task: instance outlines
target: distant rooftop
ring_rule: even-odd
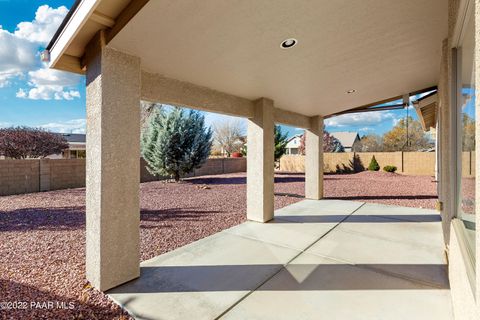
[[[351,148],[357,138],[358,134],[357,132],[331,132],[331,135],[340,141],[341,144],[346,148]]]
[[[64,133],[58,133],[61,135],[70,143],[85,143],[86,141],[86,134],[82,134]]]

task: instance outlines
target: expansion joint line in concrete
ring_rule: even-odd
[[[333,227],[310,244],[296,255],[284,264],[282,268],[278,268],[280,269],[274,273],[269,277],[258,285],[257,287],[250,291],[223,312],[217,317],[214,319],[216,320],[220,319],[226,314],[254,292],[256,291],[267,282],[273,278],[282,271],[283,268],[288,265],[302,254],[307,250],[317,243],[342,223],[365,205],[363,202],[360,206],[347,215]]]

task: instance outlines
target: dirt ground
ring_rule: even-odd
[[[102,293],[90,287],[85,277],[85,190],[81,188],[23,195],[0,197],[0,319],[128,319],[128,315]],[[178,184],[163,182],[150,182],[141,184],[141,260],[148,259],[243,222],[246,217],[246,179],[244,173],[190,178]],[[325,198],[373,202],[412,207],[434,208],[436,199],[436,184],[431,177],[405,176],[379,172],[363,172],[357,174],[325,176]],[[304,175],[280,173],[275,176],[275,209],[302,200],[304,194]]]

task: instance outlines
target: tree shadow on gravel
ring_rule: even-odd
[[[20,231],[43,230],[52,230],[56,231],[63,230],[73,230],[85,227],[85,207],[81,206],[75,206],[73,207],[43,208],[27,208],[4,211],[0,211],[0,231]]]
[[[305,198],[305,196],[300,194],[289,193],[275,192],[274,194],[275,196],[286,197],[299,198],[303,198],[301,199]]]
[[[57,231],[85,229],[85,206],[76,206],[74,207],[42,208],[27,208],[4,211],[0,211],[0,232],[19,232],[45,230],[46,231]],[[140,216],[141,221],[159,222],[164,221],[201,221],[206,215],[213,214],[224,213],[223,211],[207,210],[192,208],[172,208],[170,209],[141,209]]]
[[[218,185],[239,185],[246,184],[246,177],[210,177],[206,178],[195,178],[183,180],[192,184]],[[305,181],[304,175],[289,175],[277,176],[280,174],[276,173],[274,180],[275,183],[282,183],[301,182]]]
[[[206,210],[200,210],[193,208],[174,208],[170,209],[161,209],[157,210],[153,209],[141,209],[141,221],[159,221],[157,222],[166,221],[201,221],[206,215],[211,214],[221,213],[224,211]]]
[[[84,289],[78,292],[78,299],[74,299],[52,293],[27,284],[22,284],[15,281],[0,279],[0,301],[2,304],[10,302],[20,302],[15,310],[12,304],[1,305],[3,310],[0,313],[0,319],[118,319],[122,317],[129,320],[127,313],[114,304],[109,305],[104,302],[105,298],[101,298],[103,294],[93,289]]]

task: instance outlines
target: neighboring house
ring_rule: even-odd
[[[343,145],[345,152],[351,152],[354,150],[354,146],[360,142],[360,138],[358,133],[356,132],[331,132],[330,134],[334,137],[339,140],[342,145]]]
[[[304,134],[299,134],[292,136],[288,141],[288,142],[286,146],[286,155],[296,155],[300,154],[299,149],[301,143],[301,139],[303,135]]]
[[[334,132],[330,134],[340,141],[340,142],[344,148],[345,152],[349,152],[353,151],[353,146],[360,142],[360,138],[358,132]],[[288,141],[286,148],[286,155],[299,155],[300,153],[299,149],[301,144],[301,141],[303,134],[298,134],[291,137]]]
[[[59,133],[68,141],[69,148],[64,150],[61,154],[54,154],[47,157],[47,158],[52,159],[67,159],[86,158],[86,134],[77,134]]]

